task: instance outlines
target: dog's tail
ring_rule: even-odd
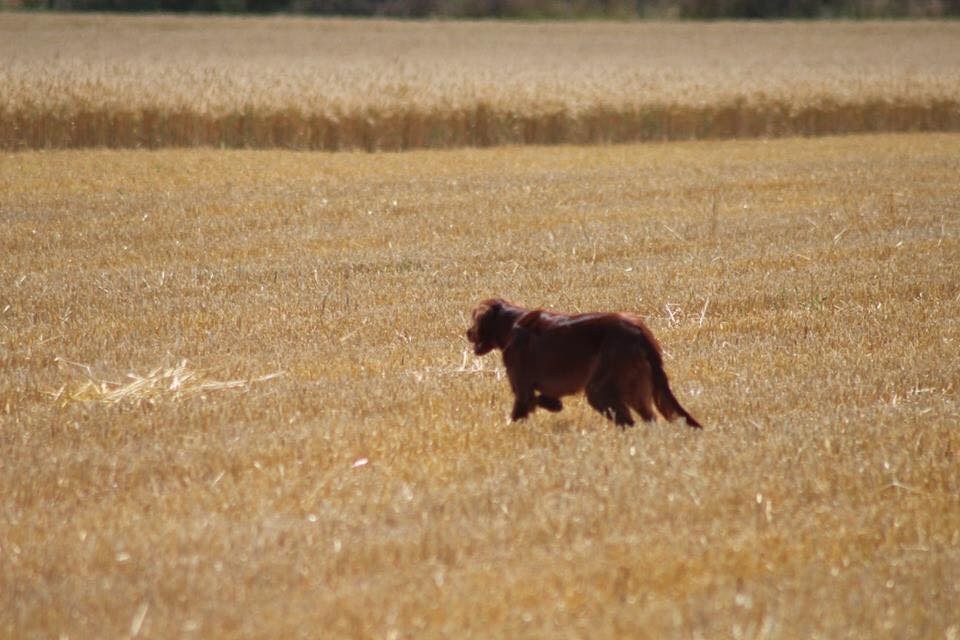
[[[702,429],[702,425],[688,412],[682,406],[676,398],[670,388],[668,378],[663,366],[663,362],[659,347],[649,330],[643,327],[646,340],[646,355],[649,363],[652,376],[653,400],[660,413],[668,420],[672,420],[679,415],[685,418],[687,424],[693,428]]]
[[[670,389],[667,376],[662,366],[662,360],[658,357],[656,362],[651,361],[651,367],[653,374],[653,385],[654,389],[653,398],[657,408],[669,421],[679,415],[684,417],[688,426],[698,429],[702,429],[702,425],[688,412],[683,408]]]

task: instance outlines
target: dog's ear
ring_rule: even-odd
[[[498,315],[504,306],[504,301],[499,298],[492,298],[481,301],[474,311],[474,318],[487,317],[492,317]]]

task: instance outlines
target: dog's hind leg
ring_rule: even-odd
[[[637,411],[644,422],[656,422],[656,415],[653,410],[654,406],[652,376],[649,364],[644,361],[631,364],[626,375],[621,377],[620,392],[622,397],[626,398],[630,407]]]
[[[624,402],[615,383],[610,380],[591,381],[587,386],[586,393],[588,403],[596,410],[609,419],[613,420],[616,425],[623,427],[631,426],[635,424],[628,407]]]

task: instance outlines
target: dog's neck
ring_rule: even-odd
[[[502,350],[510,343],[510,334],[516,322],[527,310],[508,303],[502,303],[502,307],[495,320],[493,337],[497,348]]]

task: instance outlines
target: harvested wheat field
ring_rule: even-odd
[[[960,423],[957,400],[960,377],[960,135],[916,134],[767,141],[694,142],[602,147],[533,147],[375,154],[189,150],[24,152],[0,155],[0,637],[952,637],[960,633]],[[643,314],[662,343],[675,393],[706,426],[702,432],[662,421],[621,432],[575,397],[561,414],[535,413],[527,422],[508,424],[511,397],[497,357],[474,359],[464,336],[473,304],[491,293],[563,310],[627,309]]]
[[[195,146],[318,149],[396,149],[531,143],[580,143],[898,131],[960,131],[960,22],[899,22],[663,23],[624,22],[528,23],[213,17],[46,15],[10,13],[0,17],[0,148],[133,147]]]

